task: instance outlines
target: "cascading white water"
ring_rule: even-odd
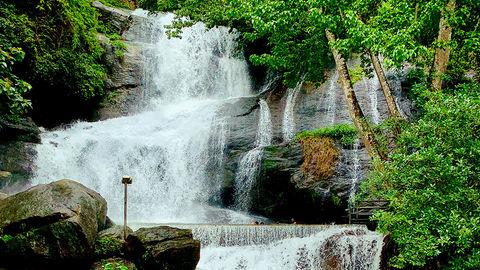
[[[122,190],[119,182],[123,174],[131,175],[135,181],[129,190],[129,220],[140,222],[248,222],[249,218],[210,207],[206,204],[216,191],[206,173],[209,157],[209,138],[211,138],[216,111],[222,104],[225,98],[250,94],[250,83],[246,61],[236,51],[236,35],[225,28],[215,28],[207,31],[201,23],[183,31],[183,39],[167,39],[163,26],[170,23],[174,16],[170,14],[146,18],[146,12],[136,11],[135,15],[144,17],[144,22],[133,35],[146,56],[145,71],[146,98],[149,102],[148,109],[136,115],[92,123],[80,122],[66,129],[42,133],[43,144],[37,147],[38,155],[35,177],[32,182],[36,184],[63,178],[75,179],[99,192],[108,202],[110,216],[115,220],[121,220]],[[216,151],[224,151],[220,145]]]
[[[334,75],[329,78],[327,87],[325,91],[325,97],[326,109],[325,120],[324,122],[326,126],[331,125],[333,125],[335,122],[336,106],[337,84],[338,77],[338,73],[335,71]]]
[[[356,194],[359,183],[361,179],[360,178],[360,171],[361,169],[359,147],[360,142],[359,139],[356,139],[353,145],[353,149],[351,151],[350,155],[351,163],[350,172],[351,178],[351,182],[349,198],[349,202],[352,202]]]
[[[263,152],[263,147],[271,145],[273,135],[272,128],[272,123],[270,111],[267,103],[264,99],[260,99],[259,103],[260,105],[260,115],[256,137],[255,148],[249,151],[241,158],[235,178],[235,208],[241,210],[248,210],[250,206],[250,193],[253,183],[257,176]]]
[[[363,226],[303,225],[272,225],[268,226],[256,225],[239,226],[235,225],[184,225],[179,227],[192,229],[193,237],[202,243],[201,256],[198,268],[211,270],[218,269],[240,269],[257,270],[270,269],[274,270],[281,269],[288,270],[292,269],[314,270],[323,269],[364,270],[379,270],[383,236],[368,230]]]
[[[378,124],[380,121],[380,113],[378,109],[378,103],[377,90],[379,87],[379,82],[378,78],[376,74],[375,73],[373,78],[362,78],[365,89],[365,91],[367,91],[370,102],[371,120],[374,124]]]
[[[295,88],[287,90],[287,95],[282,123],[282,132],[284,141],[288,142],[294,138],[295,134],[295,123],[294,110],[297,97],[303,84],[303,82],[297,84]]]
[[[251,87],[246,63],[236,49],[236,35],[225,28],[215,28],[207,31],[201,23],[185,30],[182,35],[184,39],[167,39],[163,26],[170,23],[174,15],[168,14],[148,17],[144,11],[137,11],[133,14],[140,18],[129,35],[137,42],[145,58],[144,79],[146,109],[138,114],[94,123],[79,122],[65,129],[51,131],[42,133],[42,144],[37,147],[37,168],[31,184],[37,184],[64,178],[74,179],[99,192],[108,202],[109,216],[115,220],[121,220],[123,192],[120,180],[123,174],[133,175],[134,182],[129,188],[129,220],[134,223],[249,223],[252,219],[240,212],[214,207],[208,203],[218,192],[222,179],[210,176],[207,167],[222,167],[227,129],[223,119],[216,114],[229,97],[249,95]],[[377,269],[382,237],[363,228],[336,226],[220,226],[208,225],[200,226],[184,225],[193,228],[194,237],[203,243],[199,269],[323,269],[329,258],[337,259],[341,269]],[[269,108],[265,100],[260,100],[260,116],[255,148],[242,158],[237,178],[243,180],[257,171],[262,148],[272,143],[272,126]],[[292,125],[296,94],[292,93],[289,104]],[[246,181],[244,190],[248,190],[251,184]]]

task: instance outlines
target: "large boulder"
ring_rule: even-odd
[[[92,257],[94,244],[98,231],[103,228],[105,224],[107,207],[106,202],[99,194],[72,180],[62,180],[48,184],[35,186],[26,191],[11,196],[0,201],[0,266],[14,266],[21,269],[23,265],[35,266],[34,269],[42,269],[46,265],[58,267],[60,265],[71,265],[80,267]]]
[[[156,270],[160,269],[165,270],[184,270],[195,269],[200,257],[200,242],[193,239],[191,230],[173,228],[164,226],[149,228],[142,228],[131,234],[127,238],[127,250],[129,258],[136,261],[134,262],[143,269],[150,270],[148,269]]]

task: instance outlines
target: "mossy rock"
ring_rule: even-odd
[[[21,264],[55,266],[72,264],[80,266],[93,257],[93,249],[98,230],[105,226],[106,212],[106,202],[99,194],[72,180],[62,180],[45,185],[38,185],[28,190],[11,196],[0,201],[0,235],[4,235],[0,241],[0,266],[23,265]]]
[[[149,228],[142,228],[128,236],[127,241],[127,257],[135,261],[137,265],[146,270],[171,269],[194,270],[200,258],[200,242],[193,239],[191,230],[180,229],[164,226]]]

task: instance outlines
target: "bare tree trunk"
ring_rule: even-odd
[[[450,55],[451,51],[449,43],[451,41],[452,33],[452,28],[449,24],[447,20],[447,16],[444,12],[453,12],[455,8],[456,4],[456,0],[449,0],[446,6],[446,10],[443,11],[440,19],[439,27],[439,31],[437,40],[442,47],[436,49],[433,70],[433,75],[432,88],[436,91],[442,91],[442,76],[446,73]]]
[[[401,119],[401,115],[394,99],[392,93],[390,86],[388,82],[382,66],[376,54],[371,52],[372,51],[368,50],[374,69],[377,75],[379,81],[386,100],[388,109],[390,116],[396,119]]]
[[[365,145],[367,151],[372,159],[380,159],[385,160],[386,158],[383,154],[378,151],[378,144],[375,139],[374,135],[368,123],[365,119],[363,112],[359,104],[352,86],[351,80],[346,63],[342,55],[335,48],[330,47],[335,59],[337,72],[338,72],[341,84],[347,103],[349,112],[353,122],[360,134]],[[329,42],[333,43],[336,39],[334,34],[329,29],[325,29],[326,35]]]

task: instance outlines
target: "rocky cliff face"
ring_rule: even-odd
[[[105,51],[105,60],[109,70],[106,85],[107,97],[99,111],[97,116],[98,120],[103,120],[128,115],[137,111],[144,105],[142,101],[144,91],[142,81],[144,59],[142,55],[142,51],[140,47],[132,41],[132,34],[130,33],[136,19],[131,10],[125,10],[108,7],[99,2],[93,2],[92,6],[96,7],[99,12],[101,20],[117,32],[122,38],[121,43],[124,47],[117,47],[114,43],[119,41],[113,41],[104,35],[99,35],[98,38]]]
[[[300,142],[290,142],[285,139],[285,110],[288,100],[289,92],[295,89],[282,89],[281,87],[265,95],[269,104],[273,126],[273,145],[263,149],[262,160],[257,172],[250,194],[252,202],[249,210],[255,213],[281,220],[299,219],[305,222],[345,222],[345,210],[348,206],[348,202],[357,190],[359,184],[367,175],[369,168],[369,158],[360,140],[352,145],[343,146],[337,142],[335,145],[338,152],[334,167],[330,176],[320,181],[308,182],[301,168],[305,157]],[[306,83],[297,89],[290,118],[293,133],[344,123],[351,123],[342,90],[337,82],[338,76],[333,72],[327,81],[318,87]],[[242,98],[229,105],[220,115],[226,116],[228,129],[226,140],[223,203],[233,207],[232,197],[235,192],[234,182],[241,158],[250,150],[254,148],[255,139],[259,116],[258,97]],[[376,78],[362,80],[356,83],[354,88],[365,115],[373,123],[379,123],[389,117],[385,99]],[[411,117],[411,105],[401,87],[402,74],[390,72],[389,78],[397,102],[405,117]]]

